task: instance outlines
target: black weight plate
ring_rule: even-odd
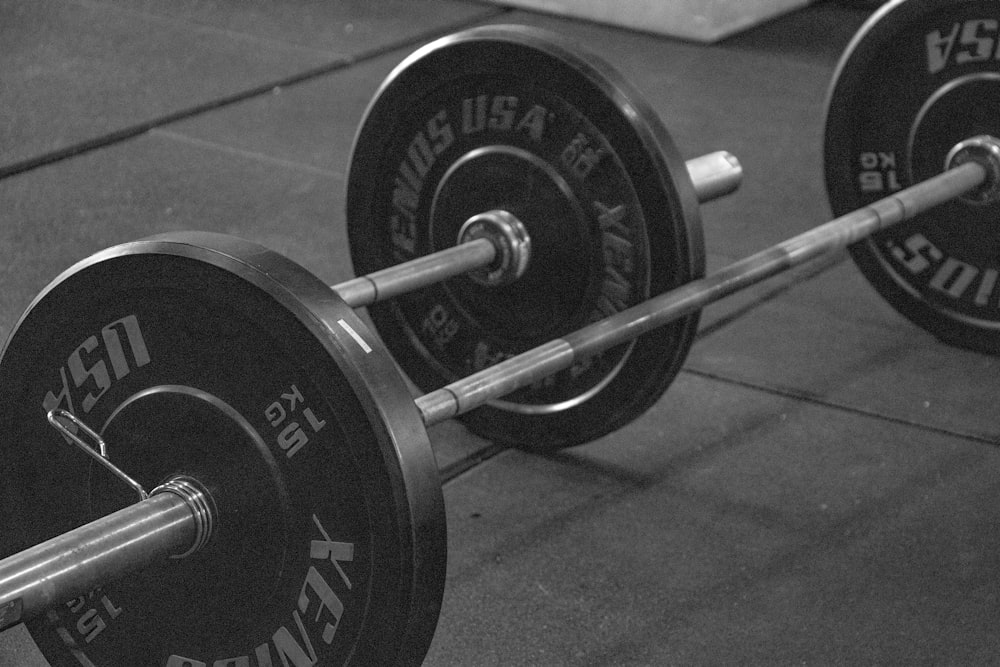
[[[872,16],[849,45],[837,69],[828,97],[825,136],[825,174],[831,207],[837,216],[942,172],[947,154],[957,142],[980,134],[1000,135],[1000,4],[994,0],[911,0],[888,4]],[[852,258],[881,295],[906,317],[949,344],[997,355],[1000,349],[1000,205],[986,206],[955,200],[851,246]]]
[[[532,240],[532,258],[526,274],[509,286],[485,287],[463,276],[369,309],[378,332],[408,376],[426,392],[702,276],[704,257],[697,200],[685,166],[665,129],[638,93],[605,63],[578,55],[565,40],[549,33],[517,26],[489,26],[458,33],[419,49],[390,75],[370,105],[355,141],[347,189],[348,230],[355,271],[360,275],[454,245],[461,225],[472,215],[495,208],[510,211],[524,223]],[[574,367],[463,416],[466,425],[483,436],[524,448],[545,449],[579,444],[617,429],[652,405],[675,377],[693,340],[698,318],[695,314],[629,344],[580,361]]]
[[[110,583],[27,624],[42,653],[57,667],[276,665],[420,663],[434,632],[443,589],[446,549],[443,507],[437,471],[421,419],[391,359],[351,309],[303,268],[260,246],[215,234],[176,234],[119,246],[79,263],[46,288],[18,323],[0,359],[0,420],[5,436],[0,486],[3,490],[2,553],[6,556],[136,500],[130,490],[67,443],[45,421],[48,408],[66,407],[107,439],[110,458],[149,488],[176,474],[191,474],[209,488],[219,509],[218,531],[201,552]]]

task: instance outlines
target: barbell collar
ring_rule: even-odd
[[[632,340],[652,330],[697,311],[707,305],[777,274],[819,257],[841,249],[874,233],[990,183],[991,172],[1000,161],[997,151],[980,150],[970,153],[973,157],[968,161],[925,181],[812,229],[728,266],[706,277],[660,295],[572,333],[461,379],[415,400],[427,426],[455,417],[554,373],[571,367],[576,361]],[[998,140],[990,138],[989,142],[996,147]]]
[[[34,546],[0,561],[0,630],[35,617],[52,607],[88,593],[99,586],[168,559],[188,556],[208,542],[212,532],[214,507],[208,494],[192,478],[178,477],[153,490],[148,498]]]
[[[480,237],[415,259],[332,286],[333,290],[353,309],[388,300],[453,277],[489,267],[509,249],[501,244],[506,237],[499,237],[496,243],[488,237]],[[739,160],[729,152],[718,151],[687,160],[686,167],[700,204],[731,194],[740,187],[743,174]],[[510,274],[517,276],[526,269],[526,262],[514,257],[513,262],[521,266]],[[510,282],[503,278],[494,280],[495,284]]]
[[[978,206],[989,206],[1000,202],[1000,141],[988,135],[980,135],[963,141],[955,145],[947,155],[945,163],[945,169],[951,169],[970,161],[976,161],[987,169],[987,177],[981,185],[960,196],[961,201]]]
[[[492,210],[470,217],[460,229],[458,236],[458,245],[479,239],[488,239],[496,250],[496,259],[484,268],[467,273],[468,277],[479,284],[489,287],[494,287],[509,284],[520,278],[526,271],[530,262],[531,250],[531,239],[523,224],[518,218],[508,211],[500,210]]]

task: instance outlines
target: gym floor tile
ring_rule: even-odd
[[[0,278],[5,286],[0,299],[4,335],[36,293],[67,266],[105,247],[154,234],[187,229],[213,231],[240,235],[288,255],[328,281],[350,278],[350,265],[341,239],[321,231],[317,224],[333,204],[341,185],[330,175],[258,159],[246,159],[153,134],[0,181],[0,247],[4,247],[4,260],[0,266]]]
[[[239,3],[120,3],[85,0],[19,0],[0,4],[0,68],[5,73],[0,89],[4,102],[0,125],[0,173],[10,173],[38,162],[50,153],[60,154],[140,131],[143,127],[259,89],[265,89],[317,69],[345,67],[358,57],[403,43],[413,44],[479,17],[497,14],[496,9],[451,1],[371,3],[366,10],[340,3],[284,4],[261,4],[255,18]],[[314,26],[306,33],[296,29],[301,23]]]
[[[365,110],[382,82],[390,72],[410,51],[403,49],[328,75],[276,90],[271,94],[249,99],[222,109],[160,128],[180,140],[186,137],[216,147],[221,151],[233,150],[267,159],[279,159],[333,172],[345,179],[349,167],[353,140]],[[330,212],[339,223],[344,221],[343,207]]]
[[[783,394],[943,430],[996,443],[1000,441],[994,398],[1000,391],[1000,362],[994,357],[960,350],[942,343],[910,323],[879,297],[849,259],[832,269],[792,288],[706,337],[694,347],[686,365],[690,371],[769,389]]]
[[[393,0],[338,2],[323,0],[308,0],[291,3],[277,2],[246,2],[242,0],[221,0],[210,2],[187,0],[166,3],[155,0],[75,0],[143,16],[166,19],[194,27],[202,26],[264,42],[271,42],[329,53],[333,52],[353,58],[400,43],[411,44],[414,39],[429,39],[433,34],[457,29],[461,26],[503,12],[500,8],[456,0]]]
[[[442,619],[427,664],[662,664],[761,664],[917,662],[989,656],[995,642],[989,620],[999,611],[992,581],[1000,539],[994,502],[999,463],[992,448],[931,430],[824,408],[725,382],[684,374],[657,408],[611,437],[546,458],[508,452],[446,485],[451,563]]]

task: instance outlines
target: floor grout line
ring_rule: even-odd
[[[312,54],[334,59],[350,59],[350,55],[336,51],[299,45],[294,43],[215,26],[205,23],[194,21],[187,21],[182,19],[110,4],[101,0],[70,0],[73,4],[91,9],[98,9],[140,18],[151,23],[166,25],[182,29],[190,29],[221,36],[240,41],[250,42],[278,49]]]
[[[344,173],[310,165],[306,163],[275,157],[261,152],[245,150],[224,144],[157,127],[150,130],[149,135],[155,136],[206,149],[270,164],[276,165],[307,172],[322,176],[335,178],[341,177]]]
[[[479,450],[472,454],[444,466],[440,470],[442,485],[450,482],[510,449],[508,446],[493,443]]]
[[[733,378],[711,372],[688,368],[683,368],[682,373],[723,383],[728,385],[746,388],[772,395],[792,399],[858,416],[862,416],[887,423],[905,426],[926,432],[949,436],[983,444],[1000,447],[1000,436],[994,437],[971,432],[963,432],[880,413],[826,400],[814,394],[785,387],[770,386],[758,383]]]
[[[685,368],[683,373],[733,386],[749,389],[775,396],[797,400],[820,407],[832,409],[852,415],[864,417],[885,423],[909,427],[923,432],[946,436],[995,447],[1000,447],[1000,437],[991,437],[981,434],[962,432],[883,414],[821,399],[815,395],[787,388],[774,387],[727,377],[713,373]],[[477,468],[510,448],[499,444],[491,444],[483,449],[441,468],[442,485],[455,480],[465,473]]]
[[[511,11],[503,8],[496,8],[468,20],[427,30],[398,41],[363,51],[356,55],[335,60],[280,79],[262,84],[207,102],[175,111],[98,136],[0,167],[0,180],[99,149],[134,139],[152,130],[270,93],[276,88],[287,88],[405,49],[411,49],[424,44],[438,37],[482,23]]]

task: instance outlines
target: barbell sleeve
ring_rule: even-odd
[[[185,557],[207,543],[212,531],[213,514],[204,491],[188,478],[177,478],[157,488],[148,498],[8,557],[0,561],[0,630],[35,617],[54,606],[71,600],[124,575],[170,559]]]
[[[708,276],[652,298],[607,318],[456,381],[416,399],[416,403],[427,426],[447,420],[571,366],[578,360],[631,340],[747,287],[820,256],[843,248],[874,233],[976,189],[989,180],[991,166],[972,160],[780,243],[728,266]]]
[[[476,238],[436,252],[363,276],[332,286],[333,290],[351,307],[356,308],[387,300],[474,270],[489,266],[496,261],[499,250],[494,242],[487,238]],[[742,168],[737,158],[729,152],[718,151],[687,160],[686,167],[700,204],[733,193],[742,183]]]

